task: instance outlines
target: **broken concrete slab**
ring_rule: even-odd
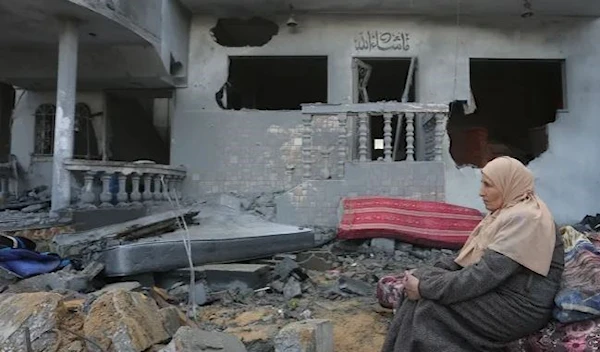
[[[12,272],[0,267],[0,293],[3,292],[6,287],[7,286],[16,282],[20,279],[20,277]]]
[[[25,345],[24,332],[24,327],[28,327],[30,332],[30,338],[33,352],[39,352],[47,350],[47,346],[57,346],[60,336],[54,331],[58,326],[65,308],[61,306],[62,296],[54,293],[26,293],[24,294],[7,295],[7,298],[0,300],[0,345],[2,351],[28,351]]]
[[[189,283],[180,282],[174,285],[168,289],[168,294],[180,302],[187,302],[191,293],[194,297],[196,305],[203,305],[209,302],[209,292],[204,282],[200,281],[196,281],[191,291]]]
[[[202,278],[206,283],[208,287],[211,291],[221,291],[236,288],[242,285],[250,289],[257,289],[267,286],[269,282],[269,278],[270,266],[263,264],[251,264],[232,263],[228,264],[211,264],[194,267],[194,273],[196,279]],[[163,284],[175,280],[189,280],[190,276],[190,269],[178,269],[173,272],[165,273],[159,275],[159,282]],[[169,287],[160,286],[164,288]]]
[[[31,213],[35,212],[48,208],[49,204],[50,203],[43,203],[39,204],[33,204],[21,209],[21,212],[27,213]]]
[[[171,342],[164,348],[158,352],[243,352],[247,352],[244,344],[236,337],[229,334],[217,332],[210,332],[189,327],[181,327],[174,336]]]
[[[244,214],[221,207],[201,212],[195,219],[199,221],[200,225],[188,227],[192,250],[192,260],[195,265],[241,261],[265,257],[278,253],[309,249],[321,245],[315,239],[313,232],[307,228],[272,223],[250,214]],[[163,235],[141,239],[128,243],[104,249],[99,254],[99,259],[106,264],[105,275],[110,276],[123,276],[146,272],[162,272],[188,267],[188,260],[183,241],[189,234],[185,231],[177,231]],[[166,257],[163,253],[170,253]]]
[[[341,291],[361,296],[369,296],[373,294],[373,287],[369,284],[360,280],[355,279],[344,276],[339,278],[338,283],[339,288]]]
[[[372,239],[371,240],[371,250],[376,253],[383,253],[389,255],[393,255],[395,251],[396,246],[395,245],[395,241],[394,239],[386,238],[374,238]]]
[[[312,319],[289,324],[282,329],[276,337],[274,342],[275,352],[334,352],[333,324],[328,320],[318,319]]]
[[[296,278],[292,277],[290,277],[286,283],[283,288],[283,294],[286,299],[290,300],[290,299],[302,296],[302,288],[301,284]]]
[[[134,291],[141,288],[141,284],[136,281],[129,281],[125,282],[120,282],[109,284],[105,286],[101,289],[97,291],[90,293],[90,295],[97,297],[109,292],[120,290],[130,291]]]
[[[62,290],[80,292],[89,292],[91,289],[91,282],[104,268],[102,264],[96,262],[92,262],[81,271],[74,271],[67,268],[54,272],[35,276],[18,281],[8,286],[5,292],[12,293],[43,292],[45,291]]]
[[[324,272],[330,270],[334,267],[333,261],[335,260],[334,256],[329,253],[325,252],[306,252],[304,253],[299,253],[297,257],[298,263],[304,269]]]
[[[277,264],[273,270],[274,278],[285,281],[288,277],[292,276],[296,277],[300,281],[305,281],[308,277],[307,275],[294,259],[284,256],[282,260]]]
[[[86,337],[92,338],[106,351],[110,345],[111,350],[127,352],[141,352],[156,344],[166,340],[170,337],[163,324],[162,318],[157,305],[155,301],[140,293],[117,290],[105,294],[94,301],[84,322],[84,330]]]
[[[115,224],[78,233],[70,234],[60,234],[55,237],[52,244],[55,252],[64,257],[79,256],[100,250],[110,246],[117,245],[125,241],[130,241],[152,235],[163,233],[170,229],[175,229],[179,218],[183,217],[191,224],[194,216],[198,214],[199,210],[197,207],[190,207],[179,210],[174,210],[148,216],[129,221],[119,224]]]
[[[161,309],[159,311],[162,321],[164,327],[169,336],[174,336],[177,331],[182,325],[182,323],[179,315],[180,313],[177,307],[173,306],[169,306]]]

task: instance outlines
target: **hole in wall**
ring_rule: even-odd
[[[563,70],[564,60],[516,60],[494,59],[472,59],[470,63],[471,85],[477,109],[473,114],[464,114],[462,102],[451,104],[451,116],[448,123],[448,131],[451,141],[450,152],[457,165],[471,165],[482,167],[491,159],[501,156],[511,156],[526,164],[540,155],[548,149],[547,125],[555,121],[557,110],[564,109],[565,105],[563,83]]]
[[[217,103],[221,108],[237,110],[243,109],[272,110],[300,110],[303,103],[327,103],[327,57],[287,56],[272,56],[270,57],[230,57],[229,72],[228,80],[216,94]]]
[[[249,46],[253,47],[262,46],[268,43],[279,31],[279,27],[276,23],[266,19],[258,17],[253,17],[249,19],[233,18],[224,18],[218,19],[217,24],[211,30],[211,34],[213,38],[218,44],[228,47],[244,47]]]

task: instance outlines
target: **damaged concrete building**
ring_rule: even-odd
[[[16,192],[42,185],[52,186],[52,209],[56,211],[75,205],[85,207],[124,205],[183,197],[198,199],[213,193],[275,194],[276,218],[279,222],[301,225],[335,226],[340,197],[377,194],[447,202],[478,208],[479,167],[495,155],[512,155],[527,163],[537,176],[538,189],[561,223],[571,221],[598,210],[597,161],[596,135],[600,122],[595,115],[600,109],[600,72],[594,65],[600,58],[600,9],[594,0],[581,0],[576,2],[521,0],[503,1],[334,1],[148,0],[143,3],[114,0],[0,0],[0,81],[5,83],[0,90],[0,155],[6,162],[2,192]]]

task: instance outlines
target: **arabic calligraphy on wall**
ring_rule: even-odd
[[[397,51],[408,51],[410,47],[409,41],[410,37],[409,33],[403,32],[377,31],[367,31],[365,32],[360,32],[354,39],[354,43],[356,51],[371,51],[375,50],[388,51],[392,50]]]

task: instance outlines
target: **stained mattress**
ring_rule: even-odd
[[[213,216],[209,216],[205,213],[199,225],[189,227],[189,232],[192,256],[192,260],[195,265],[241,261],[264,257],[280,253],[304,250],[323,244],[323,239],[315,235],[311,229],[269,222],[248,214],[233,214]],[[107,248],[100,253],[99,259],[105,266],[105,275],[110,276],[126,276],[149,272],[160,272],[167,271],[188,266],[188,260],[183,240],[187,233],[183,230],[158,236],[140,239],[134,242],[121,244],[113,247]]]

